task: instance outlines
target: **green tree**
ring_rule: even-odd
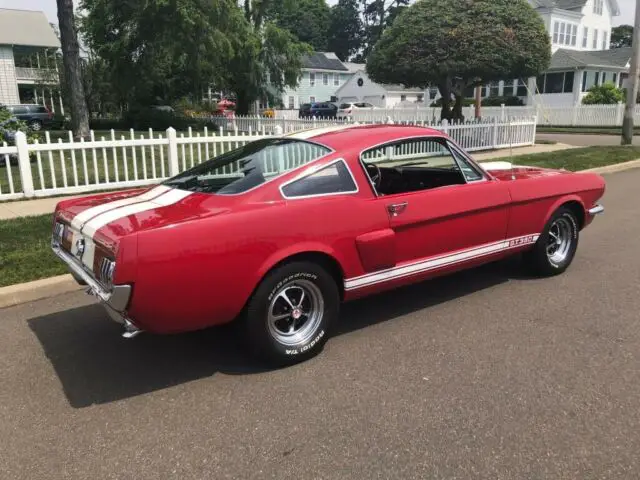
[[[588,91],[587,95],[583,98],[582,103],[586,105],[603,104],[616,104],[624,101],[625,97],[624,91],[616,87],[615,83],[607,82],[601,85],[593,85]]]
[[[346,62],[362,49],[364,37],[364,28],[359,9],[358,0],[339,0],[338,3],[331,8],[330,23],[328,34],[328,43],[327,50],[331,52],[335,52],[339,59]]]
[[[292,33],[299,41],[307,43],[316,51],[325,51],[327,48],[327,43],[331,11],[325,0],[283,0],[278,2],[276,1],[270,3],[271,6],[267,15],[272,21],[280,27]]]
[[[376,43],[380,40],[384,31],[391,25],[395,19],[409,4],[411,0],[360,0],[364,22],[364,39],[361,51],[358,60],[365,61]]]
[[[293,34],[277,25],[267,15],[272,0],[242,0],[240,3],[244,13],[245,23],[237,42],[236,53],[228,66],[230,84],[237,97],[237,113],[242,114],[248,113],[253,102],[261,98],[273,98],[287,86],[294,87],[298,84],[302,67],[302,56],[310,51],[310,47],[306,44],[299,42]]]
[[[620,25],[612,29],[610,46],[612,48],[631,47],[632,43],[634,27],[630,25]]]
[[[86,45],[95,56],[103,61],[115,97],[123,105],[149,105],[162,102],[167,103],[185,96],[199,96],[212,84],[225,84],[229,63],[236,53],[237,36],[243,34],[244,20],[236,3],[232,0],[147,0],[143,2],[116,0],[82,0],[80,5],[85,13],[82,23],[82,31]]]
[[[402,84],[408,87],[426,88],[429,84],[437,86],[443,99],[442,118],[453,120],[462,119],[462,103],[465,89],[472,86],[512,78],[524,78],[537,75],[548,68],[551,55],[550,41],[542,20],[526,0],[421,0],[402,11],[392,25],[386,30],[368,58],[367,71],[372,79],[380,83]],[[452,96],[456,101],[451,109]]]

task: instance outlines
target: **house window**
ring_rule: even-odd
[[[424,94],[418,94],[417,97],[417,101],[418,103],[422,103],[424,100]]]
[[[312,103],[312,104],[316,102],[316,98],[315,96],[311,96],[310,99],[310,103]]]
[[[577,38],[578,26],[579,25],[565,22],[560,22],[556,21],[554,24],[553,39],[553,43],[558,45],[575,46],[577,45]]]
[[[315,86],[316,75],[315,72],[310,72],[309,75],[310,86]]]
[[[524,97],[528,96],[528,89],[527,85],[525,81],[521,79],[520,78],[517,82],[516,92],[516,96],[520,97]]]
[[[586,92],[587,91],[586,87],[587,81],[587,71],[583,71],[582,74],[582,85],[581,90],[582,92]]]
[[[582,48],[586,49],[587,47],[588,49],[588,38],[589,30],[587,26],[583,27],[583,31]]]
[[[606,83],[607,73],[608,72],[603,72],[602,75],[602,84]]]
[[[594,0],[593,9],[593,13],[597,14],[598,15],[602,15],[603,13],[603,6],[604,0]]]
[[[595,80],[594,85],[599,85],[600,76],[600,72],[595,72]]]
[[[329,77],[328,73],[324,73],[323,76],[323,85],[327,86],[328,84],[329,86]]]
[[[489,96],[499,96],[499,82],[495,81],[489,85]]]
[[[406,95],[401,95],[400,100],[402,102],[406,101],[407,98]]]
[[[289,96],[288,101],[288,108],[290,109],[294,109],[295,107],[295,99],[293,96]]]
[[[340,74],[334,73],[333,76],[333,82],[334,86],[339,86],[340,84]]]
[[[548,94],[555,93],[571,93],[573,90],[574,76],[574,72],[558,72],[556,73],[550,73],[544,74],[537,78],[537,85],[538,93],[544,93]]]
[[[593,44],[593,49],[596,50],[597,50],[598,46],[598,30],[596,29],[594,29]]]
[[[617,80],[617,73],[613,73],[613,82],[616,86],[618,85]]]
[[[603,33],[602,46],[602,50],[607,50],[608,36],[608,31],[604,31]]]

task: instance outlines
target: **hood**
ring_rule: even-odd
[[[565,174],[570,172],[563,170],[558,170],[535,167],[513,165],[512,163],[504,161],[497,162],[484,162],[480,164],[484,170],[488,172],[494,177],[503,181],[509,181],[532,178],[558,175]]]

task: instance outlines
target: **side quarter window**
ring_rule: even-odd
[[[467,159],[463,153],[453,145],[449,142],[448,145],[460,167],[461,170],[467,182],[474,182],[484,180],[485,176],[471,163]]]
[[[326,195],[334,195],[354,193],[358,193],[358,188],[348,168],[343,160],[339,160],[307,176],[290,182],[281,186],[281,191],[284,197],[288,199],[301,198]]]

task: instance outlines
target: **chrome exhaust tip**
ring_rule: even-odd
[[[141,333],[144,331],[135,326],[132,322],[125,318],[124,321],[124,326],[125,330],[122,335],[123,338],[128,339],[132,339],[139,335]]]

